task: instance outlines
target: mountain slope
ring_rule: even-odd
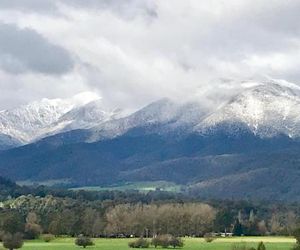
[[[260,168],[241,173],[236,173],[213,179],[209,179],[190,186],[188,189],[189,193],[196,196],[206,197],[212,197],[222,199],[245,199],[275,201],[273,200],[288,201],[300,201],[300,184],[299,186],[300,176],[299,171],[295,166],[287,171],[286,170],[286,165],[281,168]],[[295,156],[298,160],[300,159],[296,156]]]
[[[132,114],[123,118],[109,121],[91,129],[91,137],[88,141],[92,142],[107,138],[113,138],[124,134],[130,131],[133,133],[153,133],[163,135],[176,132],[178,135],[183,133],[185,134],[189,133],[194,126],[199,123],[207,112],[198,102],[177,103],[169,99],[165,98],[152,103]]]
[[[16,139],[10,136],[4,134],[0,134],[0,150],[5,150],[7,149],[16,147],[21,145],[22,143]]]
[[[300,143],[288,137],[281,137],[265,139],[249,134],[245,141],[245,137],[229,137],[223,136],[205,137],[194,134],[176,139],[168,136],[164,137],[157,134],[137,134],[129,132],[116,138],[92,143],[76,143],[64,144],[50,143],[46,140],[7,151],[0,152],[0,172],[16,180],[29,180],[68,179],[74,183],[81,185],[100,185],[113,184],[120,181],[167,180],[187,184],[208,178],[220,177],[220,174],[225,175],[240,167],[249,166],[246,160],[248,154],[257,155],[249,161],[252,169],[263,163],[264,167],[268,162],[268,158],[262,158],[263,152],[277,152],[289,148],[294,149],[299,147]],[[204,173],[209,173],[213,164],[217,164],[219,169],[209,175]],[[284,158],[280,158],[277,163],[284,165],[289,162]],[[299,156],[293,155],[296,163]],[[224,165],[227,160],[228,169]]]

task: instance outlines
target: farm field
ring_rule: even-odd
[[[158,189],[162,191],[175,192],[180,192],[181,186],[171,182],[161,181],[152,181],[154,182],[148,181],[150,182],[142,182],[126,183],[118,185],[104,187],[94,186],[90,186],[74,188],[70,189],[72,190],[76,190],[97,191],[103,191],[107,190],[112,191],[117,191],[136,190],[141,192],[145,192],[154,191]]]
[[[219,238],[211,243],[207,243],[201,238],[185,238],[184,241],[185,245],[182,249],[189,250],[231,250],[233,243],[246,242],[247,246],[251,247],[252,246],[256,247],[259,241],[264,241],[267,250],[286,250],[291,249],[295,241],[293,238],[285,237],[234,237],[232,238]],[[74,238],[60,238],[48,243],[46,243],[39,240],[31,241],[26,241],[22,249],[27,250],[69,250],[82,249],[74,244]],[[127,245],[129,241],[132,241],[132,239],[94,239],[95,245],[86,249],[123,250],[130,249]],[[148,249],[156,249],[151,247]]]

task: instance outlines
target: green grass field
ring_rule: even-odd
[[[161,181],[154,181],[152,182],[142,182],[126,183],[118,185],[112,186],[103,187],[95,186],[90,186],[75,188],[70,189],[72,190],[76,190],[97,191],[102,191],[107,190],[111,191],[118,190],[116,191],[136,190],[142,192],[146,192],[153,191],[157,189],[159,189],[162,191],[175,192],[179,192],[181,188],[181,186],[171,182]]]
[[[246,242],[247,246],[252,246],[257,247],[258,242],[262,241],[265,243],[267,250],[285,250],[290,249],[293,245],[295,241],[293,238],[283,237],[235,237],[231,238],[219,238],[211,243],[206,243],[203,239],[197,238],[185,238],[184,240],[185,246],[182,248],[185,250],[230,250],[233,243]],[[45,243],[39,240],[33,241],[26,241],[22,249],[27,250],[69,250],[82,249],[74,245],[74,239],[70,238],[59,238],[49,243]],[[129,249],[127,243],[133,239],[94,239],[95,246],[86,248],[88,249],[119,250],[124,250]],[[156,249],[151,247],[148,249]]]
[[[85,186],[74,188],[69,189],[74,191],[78,190],[93,191],[122,191],[135,190],[141,192],[146,193],[150,191],[154,191],[158,189],[162,191],[173,192],[181,192],[181,185],[176,184],[172,182],[162,181],[148,181],[144,182],[132,182],[122,183],[110,186]],[[28,186],[34,185],[55,186],[66,186],[72,183],[67,179],[60,179],[56,180],[51,180],[36,182],[30,180],[20,181],[16,184],[23,186],[23,185]]]

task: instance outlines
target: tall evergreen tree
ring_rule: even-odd
[[[233,229],[233,234],[236,236],[241,236],[243,233],[243,229],[242,225],[238,219],[236,219]]]

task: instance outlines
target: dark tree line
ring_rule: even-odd
[[[140,202],[124,203],[119,200],[97,200],[93,201],[81,199],[61,198],[52,196],[38,197],[28,195],[5,201],[0,209],[0,231],[13,234],[21,232],[26,239],[36,239],[40,234],[77,236],[82,235],[93,237],[122,237],[137,236],[150,237],[159,235],[170,234],[176,236],[202,236],[208,233],[217,232],[231,232],[237,235],[292,235],[293,231],[299,226],[299,215],[298,206],[260,205],[252,205],[248,203],[222,203],[217,205],[212,202],[210,204],[197,201],[191,202],[158,200],[144,203]]]
[[[20,233],[27,239],[33,239],[42,234],[49,235],[51,240],[52,235],[67,235],[74,236],[83,235],[93,237],[125,237],[130,235],[147,237],[159,235],[190,236],[202,236],[208,233],[217,232],[232,232],[236,235],[292,235],[295,228],[299,227],[300,207],[297,203],[293,204],[280,204],[264,202],[207,200],[203,201],[179,194],[157,191],[146,193],[140,193],[136,191],[129,191],[125,192],[115,191],[90,192],[86,191],[74,191],[62,189],[55,189],[42,186],[32,187],[22,187],[0,176],[0,198],[2,202],[0,209],[0,235],[7,235],[7,239],[15,234]]]
[[[29,239],[33,239],[37,237],[42,233],[57,235],[65,235],[76,236],[80,234],[93,237],[117,237],[134,235],[135,236],[154,236],[158,234],[169,234],[181,236],[188,235],[193,235],[200,236],[207,232],[212,230],[213,222],[215,218],[216,210],[209,205],[202,203],[158,203],[144,204],[140,203],[136,204],[113,204],[110,202],[84,202],[76,200],[63,198],[56,198],[52,196],[43,197],[23,196],[7,203],[5,207],[0,210],[0,230],[6,232],[19,232],[24,234],[25,238]]]

